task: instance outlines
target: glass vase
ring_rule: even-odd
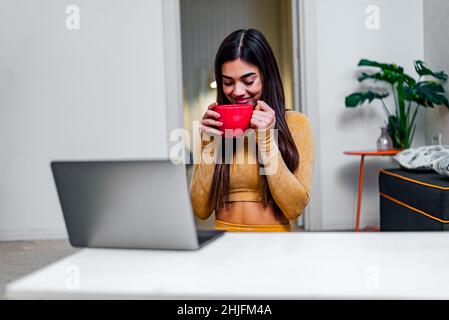
[[[377,142],[377,150],[380,151],[391,150],[393,147],[392,139],[390,137],[387,130],[387,127],[381,127],[381,134],[378,139]]]

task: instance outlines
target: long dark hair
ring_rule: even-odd
[[[241,29],[233,32],[224,39],[219,48],[215,60],[215,78],[217,85],[217,100],[218,104],[229,104],[230,102],[225,95],[223,91],[222,66],[225,62],[233,61],[239,58],[245,62],[257,66],[261,72],[262,80],[262,93],[261,100],[267,103],[275,112],[276,121],[274,129],[278,129],[278,146],[283,159],[290,171],[294,172],[297,168],[299,164],[299,154],[287,125],[285,117],[285,100],[283,87],[278,67],[272,50],[268,42],[262,33],[254,29]],[[225,153],[224,150],[226,144],[222,142],[222,162],[216,164],[213,178],[212,187],[211,200],[214,205],[216,211],[225,206],[228,211],[230,164],[224,160]],[[266,176],[263,176],[264,190],[264,200],[263,205],[265,209],[268,204],[272,204],[278,216],[282,215],[281,211],[274,201],[268,186]],[[235,139],[234,137],[233,146],[235,151]]]

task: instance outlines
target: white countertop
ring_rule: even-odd
[[[7,286],[6,294],[9,299],[315,299],[449,299],[449,232],[398,233],[363,232],[357,233],[314,233],[300,232],[296,233],[228,233],[197,251],[118,250],[112,249],[84,249],[77,253],[14,282]]]

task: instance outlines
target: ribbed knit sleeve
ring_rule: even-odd
[[[299,112],[289,110],[286,114],[287,123],[298,151],[300,160],[298,168],[293,172],[288,169],[282,157],[275,140],[275,136],[271,130],[257,130],[257,142],[259,147],[260,159],[263,164],[269,187],[274,200],[286,217],[290,220],[296,219],[304,210],[310,199],[313,159],[313,146],[311,129],[307,117]]]
[[[194,166],[191,178],[189,189],[193,211],[198,218],[205,220],[214,212],[214,205],[209,200],[211,193],[212,183],[217,155],[218,153],[214,151],[214,146],[217,145],[216,141],[202,141],[205,139],[210,140],[213,135],[205,133],[200,144],[199,157],[196,158]]]

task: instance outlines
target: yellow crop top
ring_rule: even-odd
[[[274,200],[285,216],[290,220],[297,218],[304,210],[309,201],[312,175],[313,153],[312,135],[308,119],[304,114],[289,109],[286,113],[286,121],[298,151],[300,160],[299,165],[294,173],[290,172],[283,159],[273,136],[269,130],[258,130],[250,129],[247,134],[248,140],[245,144],[249,145],[251,140],[257,143],[261,161],[265,168],[258,167],[259,159],[251,147],[236,146],[236,153],[230,167],[230,179],[229,202],[240,201],[263,202],[263,191],[262,176],[259,170],[265,170],[269,188]],[[196,159],[199,159],[194,166],[189,189],[193,210],[196,216],[201,219],[206,219],[214,212],[214,205],[210,200],[214,170],[218,154],[211,154],[214,142],[202,140],[200,149]]]

